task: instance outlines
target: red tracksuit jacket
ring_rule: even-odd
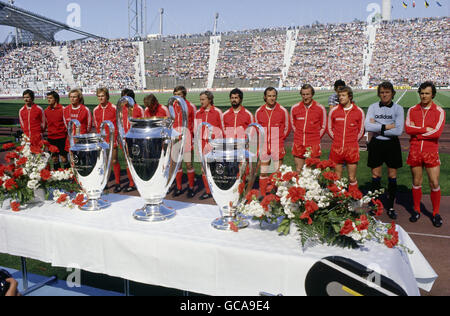
[[[352,106],[350,110],[345,111],[343,105],[340,104],[332,109],[329,114],[327,131],[333,142],[333,147],[344,148],[348,146],[353,146],[357,147],[360,139],[364,136],[365,126],[365,115],[362,109],[352,103]]]
[[[267,154],[271,155],[273,151],[275,153],[285,153],[284,144],[285,140],[288,136],[290,134],[291,128],[289,113],[284,107],[277,103],[272,110],[268,109],[267,105],[263,105],[256,111],[255,116],[256,122],[264,128],[265,132]]]
[[[63,139],[67,137],[67,130],[66,126],[64,122],[64,107],[58,103],[54,108],[49,107],[45,110],[45,114],[47,126],[48,138],[54,140],[59,139]]]
[[[72,105],[70,105],[64,108],[64,120],[66,127],[71,120],[75,119],[79,121],[81,125],[80,130],[80,134],[86,134],[90,132],[92,127],[92,117],[89,109],[84,105],[79,105],[75,110]]]
[[[418,150],[422,152],[438,152],[439,150],[438,140],[442,134],[446,120],[446,112],[434,103],[427,109],[425,109],[419,104],[409,109],[405,123],[405,130],[407,134],[411,135],[410,143],[411,147],[411,150]],[[433,130],[427,133],[427,127],[433,128]]]
[[[291,121],[291,125],[294,131],[294,144],[304,146],[304,147],[316,145],[320,145],[322,138],[326,131],[327,123],[327,113],[325,107],[315,101],[314,100],[308,109],[302,101],[291,108],[291,113],[290,117]]]
[[[167,107],[160,104],[159,104],[155,112],[151,114],[149,108],[146,108],[144,117],[146,118],[157,117],[171,117],[170,113]]]
[[[235,112],[233,108],[231,108],[224,113],[223,117],[225,137],[228,138],[245,138],[245,132],[250,124],[254,123],[255,121],[253,114],[242,106],[238,112]]]
[[[38,105],[34,104],[30,109],[25,105],[20,109],[19,114],[20,124],[23,131],[26,136],[32,141],[38,141],[42,139],[43,133],[45,129],[46,121],[44,110]]]
[[[101,133],[100,129],[101,125],[104,121],[109,121],[113,124],[115,129],[114,138],[114,142],[115,146],[117,143],[117,139],[118,133],[116,113],[117,110],[116,105],[111,104],[109,101],[106,107],[99,105],[93,110],[94,125],[96,129],[97,133]],[[107,129],[107,137],[106,141],[109,142],[110,132],[108,128]]]
[[[195,120],[194,129],[196,133],[198,128],[201,123],[206,122],[213,126],[213,133],[212,138],[219,138],[223,137],[224,124],[223,123],[223,114],[221,110],[217,108],[213,105],[209,110],[205,110],[203,107],[198,110],[195,116]],[[202,130],[202,135],[203,143],[202,147],[204,147],[208,138],[208,132],[205,126]]]
[[[132,118],[144,118],[145,116],[145,112],[143,108],[137,104],[135,104],[132,110]],[[131,125],[128,119],[128,115],[127,108],[125,107],[123,107],[123,125],[125,133],[129,133],[128,132],[131,127]]]

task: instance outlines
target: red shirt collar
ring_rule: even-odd
[[[54,110],[59,110],[63,108],[61,104],[57,104],[53,109]],[[52,110],[52,109],[49,105],[47,108],[48,110]]]

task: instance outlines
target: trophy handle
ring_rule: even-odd
[[[120,142],[125,150],[125,143],[124,139],[125,137],[124,120],[123,111],[123,107],[128,107],[126,108],[134,107],[135,103],[133,99],[130,97],[127,96],[120,98],[118,102],[117,101],[116,112],[116,119],[118,130],[118,137]],[[128,123],[132,117],[129,110],[127,111],[128,119]]]
[[[212,138],[213,130],[213,126],[207,122],[203,122],[198,126],[197,131],[197,140],[198,152],[199,152],[202,165],[204,171],[206,172],[207,168],[205,156],[203,152],[202,143],[203,137],[202,130],[205,125],[208,129],[208,140],[209,142]]]
[[[253,188],[254,183],[256,179],[258,162],[262,151],[265,139],[265,132],[263,127],[260,124],[254,123],[249,125],[245,133],[248,139],[248,151],[250,154],[248,158],[248,162],[246,161],[249,167],[249,176],[250,176],[246,190],[243,192],[245,197],[249,191]],[[255,129],[258,135],[257,141],[258,141],[256,154],[251,151],[253,137],[252,132]]]
[[[70,147],[74,147],[75,143],[74,142],[74,137],[73,139],[74,134],[73,131],[75,130],[75,135],[80,135],[80,129],[81,125],[79,121],[75,119],[74,119],[70,121],[69,121],[67,129],[68,129],[68,135],[70,146]],[[73,126],[75,126],[75,129],[74,128]]]
[[[169,99],[168,104],[169,112],[171,116],[171,120],[172,119],[174,123],[176,119],[176,112],[174,106],[176,102],[181,107],[182,121],[181,132],[180,130],[181,137],[180,142],[181,140],[181,147],[176,158],[176,163],[174,171],[172,175],[167,184],[166,191],[167,192],[174,181],[176,177],[177,172],[181,165],[183,157],[184,151],[185,141],[187,132],[188,120],[188,108],[186,102],[182,97],[174,96]]]
[[[109,142],[108,161],[106,171],[107,169],[106,175],[108,179],[110,174],[111,169],[112,157],[114,149],[115,132],[115,128],[112,122],[108,121],[103,121],[100,127],[101,132],[101,136],[105,139],[106,139],[106,125],[108,128],[110,133]]]

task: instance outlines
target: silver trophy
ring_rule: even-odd
[[[220,209],[221,217],[212,222],[212,226],[219,230],[230,230],[246,228],[250,223],[237,213],[238,206],[242,203],[244,198],[252,188],[256,178],[259,155],[264,143],[264,129],[258,124],[251,124],[246,131],[246,138],[242,139],[236,138],[216,139],[212,139],[213,127],[208,123],[202,123],[198,128],[197,135],[202,135],[202,128],[207,127],[209,131],[207,146],[202,150],[202,136],[198,136],[198,145],[204,171],[213,197]]]
[[[172,97],[169,101],[170,118],[154,118],[136,119],[131,117],[131,110],[134,105],[134,100],[129,97],[123,97],[118,101],[117,110],[117,123],[119,131],[119,136],[132,177],[141,196],[145,201],[145,206],[141,209],[135,211],[133,216],[137,221],[156,222],[168,220],[176,215],[176,211],[164,205],[163,201],[174,179],[182,161],[185,139],[187,132],[187,106],[185,100],[179,97]],[[178,115],[182,115],[182,125],[180,130],[174,130],[173,125],[176,116],[175,111],[176,106],[181,107]],[[129,125],[126,132],[124,126],[124,106],[128,117]]]
[[[80,122],[77,120],[71,120],[68,125],[68,135],[70,143],[69,157],[71,166],[74,171],[77,180],[83,191],[87,196],[88,200],[86,204],[79,208],[84,211],[97,211],[111,206],[110,202],[101,199],[101,195],[108,181],[110,173],[114,141],[114,134],[115,130],[114,126],[110,121],[106,121],[101,124],[101,134],[84,134],[80,135]],[[109,127],[110,139],[109,144],[105,142],[106,134],[105,126]],[[74,126],[76,132],[74,136]]]

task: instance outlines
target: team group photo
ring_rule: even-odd
[[[229,297],[234,303],[215,301],[210,312],[247,310],[276,311],[270,296],[449,296],[447,264],[448,256],[450,185],[447,176],[450,160],[448,110],[450,98],[447,41],[449,33],[449,19],[439,16],[447,4],[436,1],[376,1],[359,4],[367,18],[345,22],[315,22],[305,26],[252,28],[248,30],[218,32],[222,15],[214,14],[214,30],[204,34],[164,33],[164,14],[172,14],[144,0],[129,0],[128,39],[115,40],[85,32],[75,24],[81,4],[74,4],[64,31],[84,40],[56,40],[50,26],[57,23],[21,1],[0,2],[0,24],[12,29],[0,51],[0,296],[187,296],[192,298],[172,308],[177,312],[202,310],[202,296]],[[148,5],[156,14],[160,33],[150,34],[147,18]],[[238,296],[259,296],[261,305],[243,305]],[[334,17],[348,14],[340,7]],[[28,13],[32,22],[24,24]]]

